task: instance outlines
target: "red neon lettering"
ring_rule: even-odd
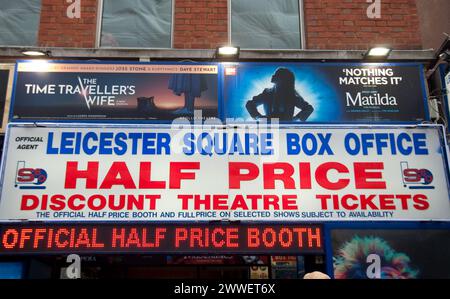
[[[188,234],[188,232],[186,228],[176,228],[175,233],[175,247],[178,248],[180,247],[180,243],[187,240]]]
[[[142,247],[145,248],[151,248],[155,247],[155,244],[147,241],[147,230],[148,229],[144,228],[142,230]],[[157,248],[159,246],[159,242],[158,237],[157,235],[156,238],[155,243],[158,243]],[[158,227],[157,230],[159,229]]]
[[[41,229],[37,228],[36,230],[35,228],[35,235],[33,244],[33,248],[38,248],[38,245],[39,241],[44,239],[44,236],[40,234],[42,234],[46,232],[46,229]]]
[[[52,248],[53,246],[52,247],[53,237],[53,230],[51,227],[49,230],[47,244],[47,248]]]
[[[30,234],[31,234],[33,230],[31,229],[23,228],[22,230],[21,228],[20,239],[19,248],[24,248],[24,244],[26,240],[30,240],[31,238]]]
[[[88,234],[86,228],[81,228],[80,232],[76,241],[75,246],[77,248],[81,246],[82,245],[87,246],[85,247],[90,248],[90,242]]]
[[[315,232],[313,232],[312,228],[308,228],[308,247],[311,248],[315,247],[316,248],[321,248],[320,228],[315,228]]]
[[[276,239],[276,233],[274,229],[270,228],[266,228],[263,230],[262,239],[262,240],[266,248],[271,248],[275,245]],[[269,242],[269,238],[270,236],[270,240]]]
[[[61,242],[61,235],[63,235],[67,236],[70,234],[68,230],[64,228],[60,229],[58,229],[56,234],[55,237],[55,243],[58,248],[65,248],[69,242],[70,241],[65,240],[64,242]]]
[[[19,238],[19,234],[17,230],[15,229],[8,229],[4,234],[2,240],[3,247],[7,249],[13,249],[17,244]],[[13,238],[10,243],[9,241],[11,235]]]
[[[200,228],[192,228],[190,231],[191,235],[190,236],[190,246],[191,248],[195,248],[195,243],[197,240],[198,247],[203,247],[202,236],[202,229]]]
[[[92,246],[90,247],[95,248],[103,248],[105,247],[104,243],[101,243],[97,242],[97,228],[93,228],[92,231]]]
[[[280,245],[285,248],[289,248],[291,246],[293,239],[292,232],[291,230],[286,228],[282,228],[279,233],[279,237]],[[283,237],[283,235],[287,237],[287,238],[286,242]]]
[[[251,248],[255,248],[260,246],[259,233],[259,232],[258,228],[249,228],[247,229],[248,243],[248,247]]]
[[[126,248],[128,248],[132,245],[134,245],[139,248],[141,247],[141,245],[138,233],[136,228],[131,228],[128,236],[127,241],[125,245]]]
[[[212,245],[217,248],[222,248],[225,243],[224,239],[225,231],[221,228],[215,228],[212,233]],[[219,233],[219,237],[218,235]]]
[[[204,240],[203,238],[204,243],[204,247],[206,248],[209,247],[210,241],[209,236],[210,238],[210,233],[209,228],[205,228],[204,235]],[[212,239],[212,234],[211,237]]]
[[[298,238],[298,246],[299,248],[303,248],[304,244],[303,246],[303,234],[306,233],[307,229],[305,228],[294,228],[293,230],[296,234],[297,232]]]
[[[117,242],[119,239],[120,243],[119,247],[121,248],[125,247],[125,229],[123,228],[120,229],[120,233],[117,232],[118,229],[114,227],[113,229],[112,238],[112,247],[115,248],[117,247]]]
[[[156,231],[155,243],[155,247],[159,247],[160,245],[160,241],[164,239],[167,229],[165,228],[156,228],[155,233]]]
[[[70,231],[70,241],[69,246],[70,248],[74,248],[75,244],[75,228],[71,228]]]
[[[238,228],[228,228],[227,231],[227,248],[235,248],[239,247],[238,241],[239,237],[239,233]]]

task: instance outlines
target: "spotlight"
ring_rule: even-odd
[[[365,58],[369,59],[376,58],[382,58],[386,59],[389,55],[392,50],[392,49],[385,47],[373,47],[368,50],[365,55]]]
[[[216,57],[219,58],[226,58],[235,59],[239,58],[240,47],[228,46],[221,46],[223,47],[218,47],[216,50]]]
[[[21,51],[22,54],[28,56],[36,57],[41,56],[48,56],[50,52],[49,51],[35,50],[25,50]]]
[[[448,50],[444,52],[439,55],[439,57],[442,61],[446,61],[450,62],[450,50]]]

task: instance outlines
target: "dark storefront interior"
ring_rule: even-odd
[[[102,279],[107,278],[118,279],[122,278],[133,279],[302,279],[305,273],[316,271],[326,272],[325,257],[321,255],[287,256],[272,256],[210,255],[181,256],[149,255],[98,255],[94,256],[81,256],[81,279]],[[15,262],[22,265],[14,270],[22,272],[14,274],[26,279],[66,279],[66,268],[71,264],[66,262],[67,256],[54,255],[50,256],[22,257],[13,259],[4,257],[0,260],[10,263]]]

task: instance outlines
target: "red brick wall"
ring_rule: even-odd
[[[68,18],[66,13],[67,9],[71,5],[64,0],[42,0],[40,23],[38,42],[39,46],[48,47],[76,47],[91,48],[95,47],[95,43],[97,16],[97,0],[81,0],[81,17],[72,19]]]
[[[363,0],[304,0],[304,8],[306,35],[306,47],[310,49],[364,49],[376,44],[389,44],[395,49],[422,49],[419,25],[419,20],[416,5],[416,0],[381,0],[381,19],[368,19],[366,12],[367,8],[370,4]]]
[[[201,49],[208,49],[215,48],[219,45],[228,43],[228,15],[227,0],[175,0],[174,31],[174,39],[173,44],[174,48]]]
[[[306,39],[306,49],[365,49],[375,44],[387,44],[392,45],[394,49],[418,49],[422,48],[416,4],[416,0],[381,0],[381,19],[369,19],[366,14],[366,10],[369,4],[364,0],[304,0],[304,7]],[[175,0],[173,48],[198,49],[211,49],[228,42],[228,0]],[[66,11],[69,4],[64,0],[42,0],[41,21],[39,33],[39,45],[50,47],[80,47],[91,48],[95,46],[97,6],[97,0],[81,0],[81,19],[69,19],[66,15]]]

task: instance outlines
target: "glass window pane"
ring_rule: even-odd
[[[40,17],[41,5],[41,0],[0,0],[0,45],[7,46],[33,46],[37,45],[37,40]]]
[[[253,49],[300,49],[299,3],[299,0],[231,0],[231,39],[233,44],[242,48]]]
[[[171,48],[172,5],[172,1],[168,0],[133,0],[129,1],[119,0],[104,0],[103,7],[101,41],[100,43],[102,47],[126,47],[149,48]]]

